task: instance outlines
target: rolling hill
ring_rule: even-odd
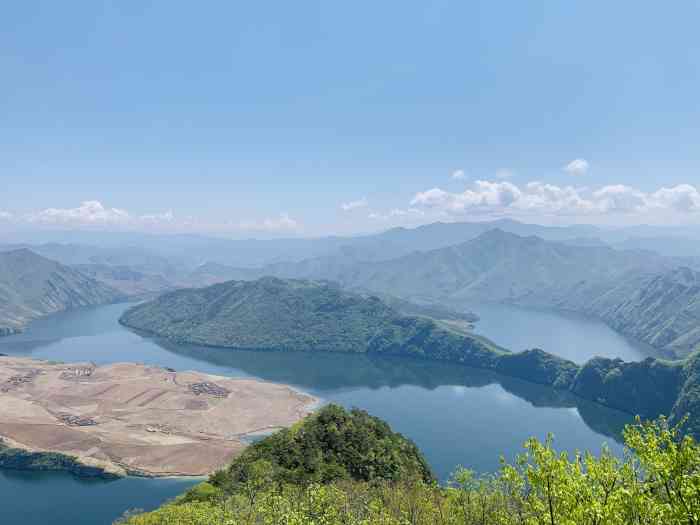
[[[126,311],[120,320],[122,324],[178,342],[243,349],[395,353],[407,352],[420,354],[433,351],[445,351],[461,346],[469,346],[480,352],[501,352],[496,346],[476,336],[463,334],[427,317],[404,316],[376,297],[346,292],[333,283],[265,277],[256,281],[231,281],[198,289],[185,289],[167,293],[150,302],[137,305]],[[433,340],[437,345],[429,348],[419,342]]]

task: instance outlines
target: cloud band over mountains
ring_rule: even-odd
[[[299,230],[301,225],[284,212],[277,216],[254,220],[203,221],[193,217],[178,217],[171,211],[143,214],[135,214],[121,208],[107,207],[97,200],[83,201],[77,208],[50,208],[22,214],[16,214],[0,210],[0,221],[10,224],[41,227],[76,228],[147,230],[170,232],[199,232],[222,233],[230,232],[293,233]]]
[[[613,224],[621,218],[629,222],[664,223],[671,219],[678,223],[697,224],[700,219],[700,190],[692,184],[682,184],[646,191],[624,185],[608,185],[597,188],[558,185],[535,181],[520,185],[507,180],[476,180],[465,191],[452,192],[437,187],[416,193],[407,206],[385,210],[369,209],[364,212],[368,222],[385,226],[426,224],[438,220],[477,220],[498,217],[521,218],[536,222],[554,217],[569,222],[606,222]],[[299,234],[304,229],[299,221],[285,213],[257,219],[225,219],[218,221],[180,215],[172,211],[137,214],[122,208],[109,207],[97,200],[88,200],[73,208],[48,208],[36,211],[21,213],[0,209],[0,225],[30,228],[81,228],[108,230],[113,229],[182,233],[253,234],[271,235]],[[368,198],[343,203],[341,210],[347,212],[369,208]]]
[[[559,186],[535,181],[519,186],[511,182],[478,180],[469,188],[462,192],[451,192],[436,188],[417,193],[410,203],[410,207],[455,216],[481,214],[515,215],[550,215],[576,217],[585,217],[595,215],[636,215],[641,217],[672,213],[678,215],[698,214],[700,210],[700,192],[697,187],[687,184],[682,184],[671,187],[663,187],[650,193],[624,185],[610,185],[595,189],[571,186]]]

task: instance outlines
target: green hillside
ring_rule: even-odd
[[[467,347],[482,353],[501,352],[495,345],[481,338],[463,334],[440,325],[429,318],[404,316],[376,297],[345,292],[336,285],[324,282],[263,278],[253,282],[231,281],[204,288],[180,290],[163,295],[153,301],[135,306],[124,313],[120,320],[124,325],[179,342],[243,349],[348,352],[398,353],[416,355],[453,353]]]

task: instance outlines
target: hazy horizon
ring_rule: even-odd
[[[39,228],[23,227],[0,230],[0,249],[2,243],[13,244],[73,243],[80,244],[89,244],[98,240],[101,236],[114,237],[115,240],[141,237],[165,238],[195,238],[240,241],[318,240],[333,238],[348,239],[378,236],[396,230],[410,231],[438,225],[454,225],[487,224],[496,229],[505,224],[503,221],[509,221],[513,224],[536,228],[542,227],[565,230],[590,229],[582,232],[582,237],[596,238],[596,234],[620,234],[629,238],[641,238],[666,237],[670,240],[680,237],[696,238],[700,236],[700,225],[656,225],[643,223],[630,225],[599,225],[587,223],[555,224],[540,223],[507,218],[495,219],[485,218],[481,220],[468,220],[438,221],[415,225],[399,225],[368,231],[360,231],[352,233],[305,234],[299,231],[289,232],[274,232],[254,231],[236,236],[221,232],[156,231],[106,228],[102,225],[68,228],[60,226]]]

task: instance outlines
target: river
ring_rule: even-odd
[[[558,449],[600,451],[603,443],[616,453],[623,453],[617,438],[629,416],[558,391],[492,373],[441,363],[363,355],[253,352],[178,345],[138,335],[117,324],[118,317],[128,305],[120,304],[77,310],[45,318],[32,324],[25,333],[0,339],[0,353],[63,361],[93,361],[99,364],[121,361],[133,361],[170,367],[180,370],[192,369],[229,376],[252,377],[290,384],[328,401],[364,409],[390,423],[392,427],[417,442],[439,478],[445,480],[458,464],[481,472],[497,470],[500,454],[511,459],[522,450],[522,444],[530,435],[543,439],[551,431]],[[170,479],[164,480],[129,478],[111,482],[78,480],[68,474],[0,471],[0,505],[3,525],[45,525],[49,515],[52,525],[108,525],[129,508],[151,509],[180,493],[194,480]],[[594,355],[618,356],[627,359],[640,359],[649,351],[626,340],[600,323],[581,318],[495,305],[472,308],[482,317],[476,331],[514,350],[537,346],[581,363]]]

